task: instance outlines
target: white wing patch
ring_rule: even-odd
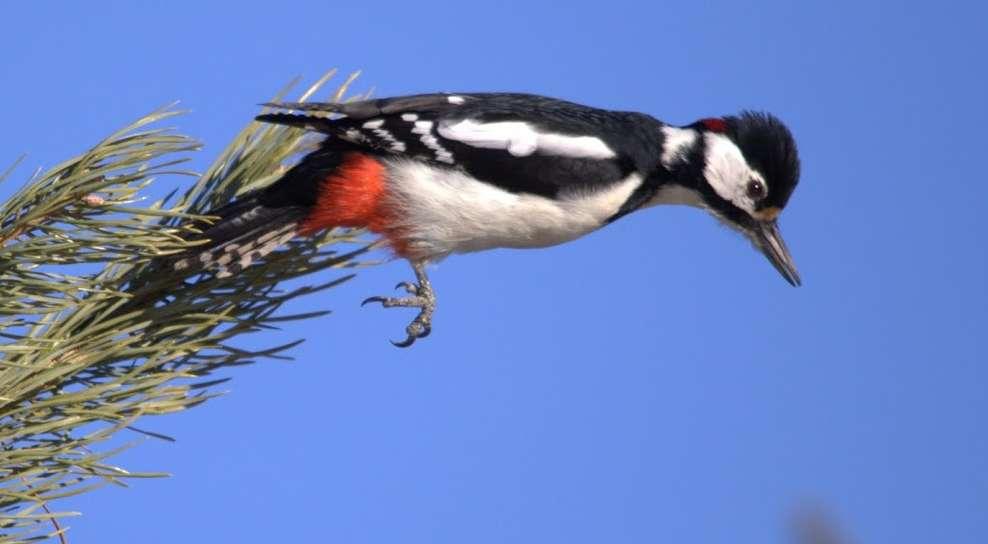
[[[414,128],[412,128],[411,132],[424,135],[431,133],[433,125],[432,121],[425,120],[423,121],[415,121]]]
[[[406,144],[396,139],[392,133],[382,128],[372,128],[373,133],[385,143],[386,143],[391,151],[398,152],[404,152],[406,149]],[[365,122],[365,127],[368,127]]]
[[[366,137],[358,129],[352,128],[348,128],[344,134],[342,138],[353,143],[361,143],[366,142]]]
[[[483,123],[468,119],[454,122],[440,122],[438,132],[442,137],[464,143],[473,147],[492,149],[504,149],[514,156],[523,157],[538,152],[545,154],[578,158],[607,159],[616,157],[615,152],[600,139],[592,136],[575,136],[540,132],[527,123],[519,121],[507,121]]]
[[[436,160],[450,164],[456,164],[451,152],[441,145],[438,140],[432,133],[434,123],[430,121],[417,121],[411,120],[415,122],[411,132],[420,135],[420,142],[435,153]]]

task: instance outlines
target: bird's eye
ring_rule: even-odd
[[[760,181],[754,179],[748,182],[747,189],[747,195],[754,200],[759,200],[765,197],[765,185]]]

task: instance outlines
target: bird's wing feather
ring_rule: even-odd
[[[460,167],[480,180],[514,192],[556,196],[560,191],[605,185],[622,179],[629,172],[628,160],[619,153],[614,142],[601,134],[620,134],[620,117],[613,113],[540,96],[502,93],[433,94],[343,103],[277,103],[269,106],[303,113],[269,113],[258,116],[261,121],[301,127],[329,134],[352,146],[383,155],[403,156],[448,167]]]

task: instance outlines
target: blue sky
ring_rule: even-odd
[[[644,111],[674,124],[750,108],[771,110],[789,123],[802,149],[803,179],[780,222],[805,282],[794,290],[746,242],[694,209],[660,208],[636,214],[574,243],[538,251],[498,251],[451,258],[430,272],[441,302],[431,338],[401,352],[386,341],[400,336],[409,314],[358,306],[411,274],[401,261],[370,269],[344,286],[296,305],[296,309],[333,308],[334,314],[250,340],[268,345],[306,337],[294,361],[234,369],[228,396],[188,413],[145,421],[144,426],[179,438],[177,443],[148,442],[117,460],[131,469],[169,471],[175,476],[101,491],[62,504],[86,513],[72,522],[71,542],[596,542],[789,542],[788,521],[801,506],[820,505],[860,542],[983,542],[988,540],[988,455],[986,369],[988,188],[984,171],[988,8],[973,2],[926,3],[921,6],[874,2],[652,3],[615,1],[603,3],[412,2],[174,3],[120,2],[8,5],[0,40],[4,130],[0,132],[0,163],[29,152],[20,180],[36,166],[51,166],[157,106],[179,98],[193,113],[176,121],[182,131],[206,141],[194,164],[203,169],[273,92],[297,74],[313,80],[329,67],[365,71],[355,89],[374,87],[376,96],[432,91],[512,90],[542,93],[603,107]]]

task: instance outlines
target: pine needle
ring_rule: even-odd
[[[360,244],[358,232],[330,231],[309,240],[294,242],[239,275],[220,279],[206,273],[184,281],[161,277],[152,264],[156,258],[191,247],[183,238],[191,219],[278,178],[285,160],[305,147],[304,133],[296,129],[250,123],[182,197],[162,199],[148,207],[137,206],[152,178],[187,174],[174,168],[201,147],[194,139],[156,126],[181,114],[171,106],[154,111],[112,134],[87,151],[35,176],[0,208],[0,338],[7,343],[0,344],[0,543],[65,538],[66,527],[56,521],[70,513],[49,511],[52,501],[77,495],[109,483],[125,485],[127,479],[162,476],[156,473],[132,473],[104,462],[120,449],[101,449],[107,440],[129,429],[143,437],[169,438],[133,424],[144,416],[173,413],[195,406],[216,395],[209,388],[226,380],[206,377],[218,369],[268,358],[286,358],[285,351],[297,343],[252,352],[232,344],[243,334],[275,328],[285,321],[322,317],[326,311],[279,315],[280,306],[295,298],[339,285],[352,277],[350,272],[284,293],[275,289],[284,281],[328,269],[352,268],[369,247]],[[300,101],[314,95],[336,72],[330,72],[302,94]],[[342,100],[352,77],[335,90],[333,97]],[[336,244],[356,244],[356,249],[340,252]]]

